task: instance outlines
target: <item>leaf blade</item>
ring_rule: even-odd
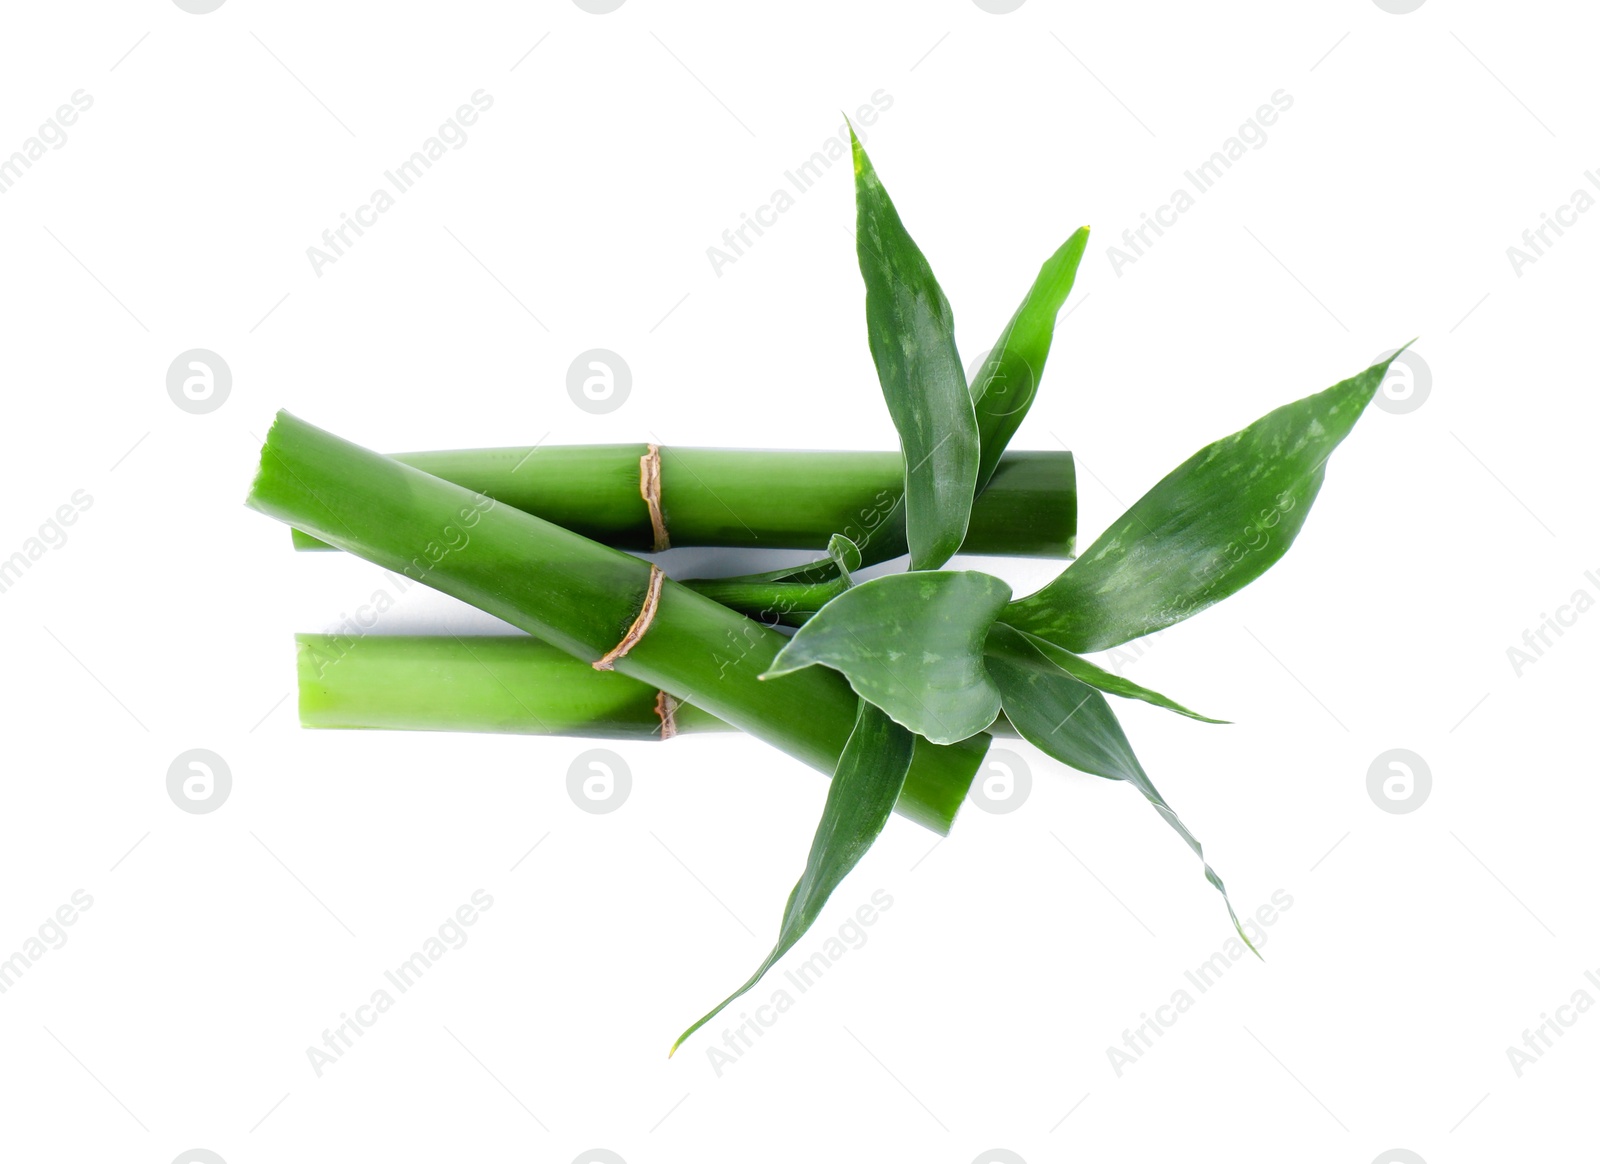
[[[999,713],[1000,697],[984,666],[983,653],[988,631],[1009,597],[1010,588],[997,577],[970,571],[923,571],[884,576],[855,586],[831,601],[807,621],[778,654],[766,676],[776,676],[819,663],[842,672],[858,695],[886,711],[895,721],[935,743],[953,743],[986,729]]]
[[[997,623],[990,635],[987,663],[999,689],[1007,718],[1023,738],[1062,763],[1094,775],[1131,783],[1201,860],[1206,878],[1222,895],[1231,920],[1245,945],[1260,956],[1242,928],[1222,881],[1206,860],[1201,844],[1166,802],[1143,769],[1106,699],[1098,690],[1072,677],[1047,658],[1027,636],[1004,623]]]
[[[1077,653],[1102,650],[1174,624],[1235,593],[1275,564],[1293,543],[1322,484],[1327,459],[1354,426],[1383,379],[1393,356],[1330,388],[1274,410],[1251,425],[1200,450],[1154,486],[1051,583],[1008,607],[1006,619],[1011,625]]]
[[[669,1057],[693,1034],[739,997],[749,991],[813,924],[831,894],[866,853],[884,827],[910,767],[915,741],[913,735],[871,704],[862,699],[855,726],[841,754],[803,872],[787,900],[776,945],[753,975],[739,988],[680,1035],[669,1052]]]
[[[1036,636],[1025,635],[1035,650],[1078,680],[1103,692],[1142,701],[1199,721],[1212,724],[1226,724],[1231,722],[1202,715],[1159,693],[1100,667],[1095,663]]]
[[[913,570],[936,570],[952,557],[965,538],[976,487],[981,452],[976,416],[955,342],[951,308],[925,257],[907,232],[865,152],[852,131],[857,209],[857,253],[865,288],[869,343],[883,394],[899,435],[905,464],[905,497],[907,536]]]
[[[987,357],[970,387],[979,430],[981,454],[976,487],[980,493],[990,480],[1009,441],[1020,426],[1035,397],[1053,339],[1057,316],[1070,293],[1089,238],[1089,227],[1081,227],[1045,261],[1028,292]]]
[[[722,578],[686,579],[682,582],[686,587],[767,625],[787,624],[800,626],[824,605],[852,586],[851,572],[862,567],[861,549],[846,535],[833,534],[830,538],[826,557],[777,570]]]

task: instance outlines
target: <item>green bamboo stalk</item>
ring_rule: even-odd
[[[601,739],[663,740],[660,690],[616,672],[602,672],[529,634],[483,636],[298,634],[296,639],[299,719],[307,729],[366,729],[543,735]],[[736,729],[691,704],[673,701],[674,735],[726,732]],[[992,735],[1016,736],[1015,730],[1002,715],[989,730]]]
[[[527,635],[459,636],[297,634],[298,715],[305,728],[449,731],[570,736],[606,739],[664,739],[661,691],[614,671],[601,671],[547,643]],[[671,717],[675,735],[734,729],[690,704],[673,701]]]
[[[905,554],[902,460],[898,452],[820,452],[669,448],[660,448],[663,516],[672,545],[825,550],[830,536],[840,532],[857,543],[868,565]],[[645,445],[547,446],[405,453],[395,459],[618,549],[653,549],[653,530],[639,484],[640,458],[648,452]],[[1075,465],[1070,451],[1005,452],[990,483],[975,502],[963,553],[1020,557],[1071,557],[1076,533]],[[293,538],[298,549],[330,549],[328,543],[297,529]]]
[[[646,606],[654,569],[641,559],[354,444],[280,411],[269,434],[247,505],[335,546],[457,597],[589,663],[599,660],[624,640]],[[760,679],[788,639],[674,582],[664,581],[650,628],[614,665],[617,671],[684,701],[830,775],[855,724],[858,699],[840,674],[818,667],[765,681]],[[937,832],[947,832],[987,748],[988,737],[981,735],[948,747],[921,742],[896,810]]]

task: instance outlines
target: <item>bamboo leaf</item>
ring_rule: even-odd
[[[862,554],[860,548],[847,536],[836,533],[830,536],[826,556],[809,562],[768,572],[743,576],[743,580],[816,584],[832,582],[843,579],[848,586],[850,573],[862,567]]]
[[[850,572],[861,568],[863,559],[859,547],[848,536],[836,533],[830,536],[828,547],[828,557],[836,566],[839,572],[847,577]]]
[[[651,567],[638,559],[336,437],[281,412],[267,437],[247,504],[270,517],[477,607],[591,664],[614,646],[642,616],[654,586]],[[616,664],[616,672],[698,706],[702,711],[829,773],[856,721],[859,698],[842,678],[823,671],[765,683],[757,680],[789,640],[668,580],[658,589],[659,603],[648,630]],[[908,780],[904,814],[941,833],[947,831],[988,745],[976,738],[955,748],[919,744]]]
[[[1052,583],[1008,607],[1006,622],[1077,653],[1105,649],[1174,624],[1237,592],[1279,560],[1293,543],[1322,484],[1327,459],[1352,428],[1378,388],[1394,356],[1333,387],[1273,411],[1241,431],[1203,448],[1149,491]]]
[[[956,552],[965,538],[976,488],[980,457],[978,425],[955,342],[951,308],[920,249],[909,235],[860,144],[851,131],[856,184],[858,260],[865,285],[869,344],[884,396],[898,432],[904,458],[907,537],[913,570],[937,570]]]
[[[1105,697],[1099,691],[1071,676],[1045,656],[1029,637],[1002,622],[990,632],[986,664],[999,689],[1006,716],[1023,738],[1059,761],[1086,773],[1132,783],[1202,861],[1206,878],[1221,894],[1237,932],[1252,952],[1256,952],[1239,923],[1221,879],[1205,861],[1202,846],[1165,801],[1141,766]]]
[[[1033,403],[1050,349],[1057,315],[1071,291],[1089,236],[1089,227],[1081,227],[1042,265],[1040,272],[970,386],[979,430],[981,455],[976,488],[980,494],[992,476],[1003,452]]]
[[[852,732],[839,759],[803,872],[786,902],[777,943],[752,976],[740,988],[682,1033],[674,1044],[669,1056],[690,1036],[757,983],[815,922],[828,898],[869,849],[882,830],[905,781],[913,754],[914,736],[864,699]]]
[[[976,572],[913,572],[885,576],[857,585],[827,604],[798,630],[763,677],[778,676],[819,663],[842,672],[858,695],[886,711],[896,722],[935,743],[954,743],[988,728],[999,712],[1001,698],[982,661],[988,631],[1011,593],[999,578]]]
[[[688,579],[683,582],[686,587],[767,625],[789,624],[798,626],[852,585],[851,571],[861,568],[862,554],[854,542],[841,533],[830,537],[827,557],[798,565],[771,571],[724,578]]]
[[[1032,635],[1024,635],[1036,651],[1078,680],[1101,691],[1127,698],[1140,700],[1202,722],[1218,724],[1231,722],[1201,715],[1159,693],[1105,670],[1089,660]]]

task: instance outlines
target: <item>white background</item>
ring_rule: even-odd
[[[94,105],[0,200],[6,377],[0,558],[18,550],[80,488],[94,503],[0,600],[6,659],[7,765],[0,819],[0,958],[81,888],[94,904],[0,1000],[0,1157],[165,1162],[198,1145],[232,1163],[460,1157],[568,1162],[599,1145],[628,1161],[973,1160],[996,1146],[1026,1159],[1368,1162],[1405,1147],[1428,1162],[1589,1158],[1600,1016],[1589,1012],[1519,1078],[1506,1055],[1596,969],[1594,678],[1600,614],[1586,614],[1518,677],[1506,651],[1600,572],[1593,516],[1595,214],[1516,274],[1505,252],[1596,167],[1591,14],[1581,5],[1432,1],[1403,16],[1370,3],[1077,6],[1036,0],[998,16],[965,1],[790,6],[632,1],[601,17],[563,0],[442,6],[231,0],[210,16],[132,1],[7,7],[0,78],[0,155],[18,147],[80,88]],[[947,843],[897,817],[798,952],[807,956],[878,888],[894,898],[869,937],[720,1077],[705,1057],[724,1023],[667,1061],[671,1038],[759,962],[802,861],[826,783],[769,748],[735,736],[616,746],[635,782],[621,811],[589,815],[565,792],[578,740],[302,731],[295,724],[291,633],[330,628],[385,579],[354,559],[291,554],[285,531],[240,505],[264,427],[280,406],[375,449],[658,439],[666,444],[889,448],[895,441],[866,349],[848,169],[837,167],[720,277],[705,252],[879,88],[894,104],[865,135],[876,166],[951,297],[965,357],[990,345],[1042,260],[1081,222],[1096,229],[1038,401],[1014,444],[1079,453],[1083,544],[1192,450],[1418,336],[1433,391],[1415,412],[1371,411],[1337,455],[1298,547],[1249,591],[1152,641],[1126,674],[1235,724],[1217,728],[1118,703],[1147,769],[1201,839],[1242,913],[1289,893],[1258,963],[1238,964],[1120,1076],[1106,1054],[1229,939],[1227,917],[1191,855],[1130,788],[1070,772],[1015,742],[1034,788],[1009,816],[967,809]],[[319,1079],[305,1053],[478,888],[495,898],[470,937]],[[494,106],[400,204],[318,277],[305,252],[479,88]],[[1280,88],[1294,106],[1139,262],[1115,272],[1106,251]],[[623,408],[592,417],[567,398],[566,367],[593,346],[621,352],[635,379]],[[234,790],[214,814],[180,813],[164,790],[173,757],[200,746],[226,757]],[[167,398],[167,365],[195,346],[225,357],[234,387],[221,409],[191,416]],[[1367,794],[1368,765],[1391,747],[1424,756],[1434,788],[1418,812],[1384,813]],[[474,613],[417,590],[381,629],[493,628]],[[1051,576],[1049,563],[989,562],[1022,592]]]

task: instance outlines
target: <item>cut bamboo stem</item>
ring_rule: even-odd
[[[364,729],[545,735],[600,739],[661,740],[675,735],[734,731],[731,726],[691,704],[683,703],[648,685],[615,672],[603,672],[528,634],[486,636],[301,634],[296,636],[299,715],[302,727],[313,729]],[[1003,716],[990,730],[991,734],[1016,736]]]
[[[660,690],[616,672],[601,672],[555,647],[527,635],[458,637],[450,636],[301,634],[296,636],[299,713],[302,727],[475,732],[567,736],[603,739],[663,739],[667,709],[677,735],[735,729],[689,703],[663,703]]]
[[[652,552],[663,545],[823,550],[834,533],[845,534],[861,548],[867,565],[905,554],[901,454],[894,452],[831,452],[658,448],[659,463],[651,464],[653,445],[553,446],[406,453],[395,459],[605,544],[622,549]],[[1074,550],[1077,511],[1074,461],[1068,451],[1007,452],[973,509],[963,553],[1027,557],[1070,557]],[[648,489],[641,489],[642,462],[654,472],[660,524],[653,522]],[[299,549],[329,549],[327,542],[296,529],[293,540]]]
[[[280,412],[263,448],[260,469],[246,503],[327,543],[462,599],[592,665],[622,641],[639,616],[651,588],[652,566],[639,559],[391,458],[362,448],[285,413]],[[858,699],[840,674],[813,667],[766,681],[760,679],[787,638],[678,584],[666,581],[647,632],[615,664],[617,672],[664,691],[830,775],[855,722]],[[955,745],[937,747],[921,740],[897,810],[939,833],[947,832],[987,748],[988,736],[980,735]]]

